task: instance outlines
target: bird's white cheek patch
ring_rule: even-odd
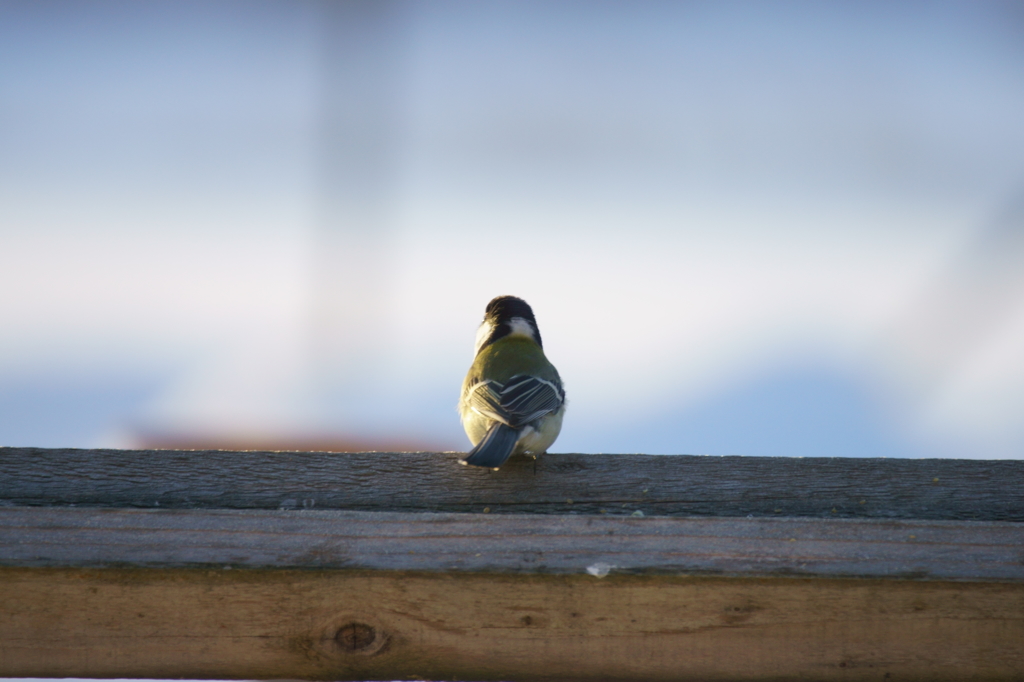
[[[475,345],[475,354],[479,352],[482,346],[491,335],[495,328],[494,324],[488,321],[484,321],[480,326],[476,334]]]
[[[509,320],[508,324],[511,329],[510,336],[521,335],[536,341],[532,326],[530,324],[526,319],[520,317],[516,317]]]

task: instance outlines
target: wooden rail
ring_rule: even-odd
[[[512,462],[497,472],[460,467],[453,453],[285,453],[202,451],[53,450],[0,447],[0,677],[69,677],[556,680],[761,679],[1024,679],[1024,461],[813,459],[615,455],[551,455]]]

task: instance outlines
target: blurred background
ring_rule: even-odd
[[[565,379],[570,407],[555,451],[770,455],[1005,458],[1024,456],[1024,6],[1019,3],[293,2],[0,2],[0,446],[466,449],[455,406],[485,304],[498,293],[523,296],[535,309],[548,354]]]

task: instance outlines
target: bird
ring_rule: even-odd
[[[538,455],[546,452],[560,433],[566,403],[565,392],[558,372],[544,354],[541,336],[531,307],[523,299],[513,296],[498,296],[487,303],[483,321],[477,331],[474,360],[464,380],[458,408],[463,426],[474,447],[460,460],[462,464],[498,469],[512,454]]]

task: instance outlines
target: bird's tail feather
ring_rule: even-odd
[[[507,425],[500,422],[495,422],[481,441],[469,452],[464,460],[465,464],[484,467],[495,468],[500,467],[510,456],[518,439],[518,431]]]

